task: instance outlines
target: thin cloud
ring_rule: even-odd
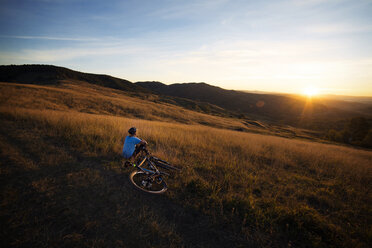
[[[70,41],[99,41],[99,39],[95,38],[76,37],[66,37],[48,36],[16,36],[4,35],[0,35],[0,38],[19,39],[28,39],[47,40],[51,40]]]
[[[159,17],[163,19],[174,19],[187,18],[191,18],[196,14],[203,14],[204,17],[206,12],[206,11],[221,6],[229,1],[227,0],[215,0],[213,1],[198,1],[188,2],[185,4],[179,4],[170,6],[170,7],[158,10],[151,13],[150,16],[155,16]]]
[[[328,3],[332,3],[333,1],[333,3],[342,2],[346,0],[292,0],[294,4],[301,5],[312,5]]]
[[[2,53],[0,56],[0,61],[6,61],[7,59],[25,61],[29,61],[47,63],[61,62],[64,61],[85,58],[93,58],[109,56],[128,55],[145,54],[145,48],[138,46],[139,47],[131,46],[120,46],[102,47],[92,46],[88,48],[66,47],[58,49],[24,49],[16,52],[12,52]]]
[[[321,34],[342,34],[359,33],[372,32],[372,25],[357,26],[353,26],[345,24],[326,24],[324,25],[312,26],[305,28],[305,31],[310,33]]]

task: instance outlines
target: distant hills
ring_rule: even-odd
[[[137,82],[136,84],[159,94],[180,97],[193,100],[207,102],[232,111],[245,114],[266,116],[266,117],[270,118],[274,117],[276,119],[283,118],[289,114],[289,113],[299,115],[303,109],[305,101],[296,99],[290,97],[270,94],[260,94],[248,93],[240,91],[231,90],[227,90],[204,83],[189,83],[165,85],[159,82]]]
[[[236,117],[244,119],[254,119],[273,124],[282,125],[282,124],[318,130],[322,130],[332,127],[343,126],[346,120],[356,116],[362,116],[371,117],[372,105],[367,103],[343,101],[335,99],[307,99],[303,97],[289,95],[254,93],[224,89],[204,83],[187,83],[166,85],[160,82],[153,81],[149,82],[141,82],[133,83],[127,80],[117,78],[107,75],[102,75],[78,72],[66,68],[48,65],[11,65],[9,66],[0,66],[0,81],[7,82],[27,83],[36,84],[55,84],[62,80],[71,80],[85,82],[128,92],[135,93],[138,97],[145,98],[149,95],[157,95],[156,101],[165,102],[201,112],[215,115]]]
[[[322,97],[329,99],[335,100],[339,100],[349,102],[354,102],[361,103],[372,104],[372,97],[362,96],[352,96],[334,95],[325,95]]]
[[[293,95],[267,94],[262,93],[258,94],[232,90],[227,90],[204,83],[189,83],[165,85],[159,82],[137,82],[136,84],[159,94],[178,97],[211,103],[222,108],[239,113],[243,116],[278,123],[304,127],[314,129],[322,129],[331,123],[361,115],[368,115],[371,105],[341,101],[321,99],[308,99]]]
[[[51,65],[14,65],[6,66],[2,65],[4,66],[0,66],[0,81],[7,82],[12,82],[32,84],[51,84],[56,83],[60,80],[73,80],[82,81],[102,86],[125,91],[138,92],[143,92],[143,88],[139,87],[127,80],[117,78],[107,75],[103,75],[79,72],[62,67],[59,67]]]
[[[110,88],[120,90],[141,98],[145,98],[150,99],[149,95],[156,93],[126,80],[106,75],[86,73],[72,70],[67,68],[50,65],[0,65],[0,82],[8,82],[43,85],[52,84],[57,84],[65,80],[78,81],[93,84]],[[196,111],[221,116],[235,116],[236,114],[209,103],[205,102],[199,102],[188,99],[156,94],[159,96],[153,100],[179,106]]]

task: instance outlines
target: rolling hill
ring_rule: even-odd
[[[371,241],[370,229],[371,217],[371,151],[333,144],[320,143],[308,136],[308,140],[298,139],[298,134],[305,135],[308,131],[289,127],[277,126],[251,119],[212,115],[168,103],[174,98],[165,98],[135,85],[124,90],[104,86],[92,75],[82,81],[82,74],[52,77],[44,81],[13,81],[6,75],[11,82],[0,82],[0,220],[1,228],[0,237],[1,247],[233,247],[370,247]],[[134,168],[123,168],[120,154],[127,131],[132,125],[138,128],[140,137],[148,141],[150,151],[155,155],[181,168],[182,172],[167,178],[170,191],[160,196],[151,196],[138,191],[129,183],[128,175]],[[29,78],[43,78],[42,73]],[[13,73],[12,78],[21,76]]]
[[[227,90],[204,83],[190,83],[166,85],[159,82],[137,82],[136,84],[142,87],[163,95],[180,97],[213,104],[225,109],[248,116],[248,117],[266,121],[313,129],[322,130],[326,129],[338,122],[353,117],[362,115],[371,117],[371,105],[359,103],[340,101],[332,101],[325,99],[307,99],[303,97],[289,95],[269,94],[257,94],[231,90]]]
[[[87,83],[106,87],[123,91],[140,98],[152,98],[148,95],[153,95],[154,93],[129,81],[105,75],[92,74],[75,71],[67,68],[48,65],[14,65],[6,66],[2,65],[0,68],[0,82],[12,82],[43,85],[56,85],[63,81],[72,81],[76,83]],[[210,103],[194,101],[189,99],[161,95],[158,95],[154,101],[167,103],[179,106],[196,111],[221,116],[232,116],[237,114],[216,106]]]
[[[66,68],[47,65],[25,65],[0,66],[0,82],[13,82],[46,85],[54,85],[64,81],[69,81],[93,84],[123,91],[143,99],[153,99],[153,101],[167,103],[203,113],[226,117],[236,117],[250,121],[258,121],[273,125],[287,125],[325,132],[331,128],[340,129],[349,119],[359,116],[364,116],[372,120],[370,111],[372,108],[371,104],[367,103],[344,101],[321,98],[307,99],[295,95],[259,94],[224,89],[204,83],[187,83],[166,85],[160,82],[142,82],[132,83],[126,80],[109,76],[78,72]]]
[[[128,81],[106,75],[102,75],[78,72],[66,68],[49,65],[11,65],[9,66],[0,66],[0,81],[5,82],[12,82],[32,84],[56,84],[60,80],[71,80],[80,81],[125,91],[138,92],[142,92],[144,88],[140,88]]]

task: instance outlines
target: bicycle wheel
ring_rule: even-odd
[[[167,185],[160,175],[155,176],[153,177],[149,175],[148,175],[142,171],[133,171],[130,175],[130,180],[136,187],[137,188],[143,191],[150,193],[158,194],[163,193],[167,190]]]

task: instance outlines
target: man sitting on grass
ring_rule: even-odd
[[[125,140],[123,148],[122,155],[127,161],[125,162],[125,166],[128,166],[132,164],[128,160],[133,160],[136,156],[147,144],[147,142],[136,137],[136,129],[135,127],[131,127],[128,131],[129,135],[125,138]]]

